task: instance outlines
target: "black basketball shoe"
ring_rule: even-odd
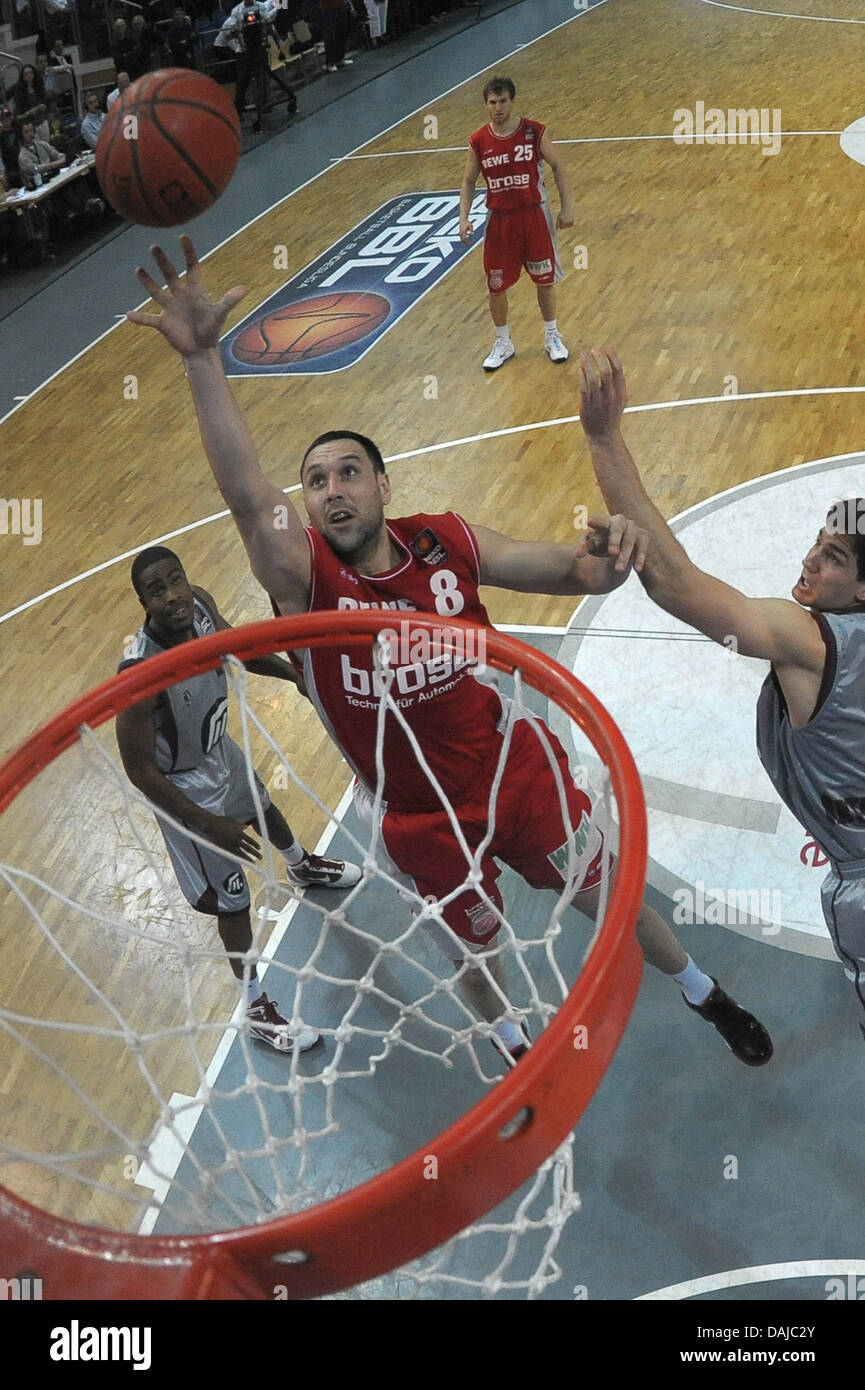
[[[698,1006],[691,1003],[683,996],[688,1007],[714,1026],[730,1049],[739,1060],[750,1066],[761,1066],[768,1062],[773,1054],[773,1045],[767,1031],[757,1019],[731,999],[713,978],[713,989],[704,1003]]]

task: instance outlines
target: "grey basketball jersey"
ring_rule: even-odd
[[[221,667],[168,687],[160,693],[155,713],[156,733],[156,766],[198,806],[218,813],[230,781],[227,748],[228,694],[226,677]],[[145,623],[137,632],[118,669],[123,670],[167,649]],[[197,638],[216,631],[214,620],[203,602],[194,596],[193,630]]]
[[[782,800],[833,861],[843,862],[865,860],[865,613],[814,613],[826,646],[826,665],[815,714],[804,728],[793,728],[788,721],[784,697],[773,671],[765,680],[757,705],[757,748],[764,767]]]

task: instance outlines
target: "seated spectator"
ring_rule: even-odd
[[[177,67],[197,68],[195,49],[194,31],[192,23],[182,6],[177,6],[170,25],[162,32],[168,66]]]
[[[105,205],[101,198],[94,196],[80,177],[68,183],[46,202],[51,241],[58,244],[85,226],[95,226],[101,221],[105,211]],[[32,121],[24,121],[22,128],[22,142],[19,154],[19,172],[24,183],[31,186],[45,178],[49,178],[66,163],[64,155],[51,145],[38,139]]]
[[[65,156],[53,146],[37,137],[34,122],[28,119],[23,121],[21,128],[21,143],[18,160],[19,173],[24,184],[31,187],[50,176],[65,164]]]
[[[22,67],[21,74],[13,92],[12,103],[16,119],[20,125],[23,120],[28,119],[34,122],[40,139],[46,139],[49,133],[48,112],[48,101],[43,81],[39,76],[34,65],[29,64]]]
[[[90,91],[85,94],[85,113],[81,125],[81,134],[87,145],[91,150],[95,150],[101,130],[105,120],[105,115],[101,110],[99,94],[94,91]]]
[[[47,62],[49,67],[71,67],[71,61],[66,55],[63,37],[58,35],[53,41],[52,46],[47,55]]]
[[[18,164],[18,155],[20,144],[18,132],[14,124],[12,112],[10,106],[4,106],[0,111],[0,154],[6,169],[6,178],[9,183],[18,186],[19,178],[17,174]]]
[[[124,70],[117,73],[117,87],[110,92],[106,99],[106,109],[110,111],[115,102],[120,99],[123,92],[131,85],[131,81],[129,73]]]

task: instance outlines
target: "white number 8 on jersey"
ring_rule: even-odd
[[[465,600],[459,589],[457,578],[453,571],[445,569],[436,572],[430,578],[430,588],[434,597],[436,612],[443,616],[455,616],[461,612],[465,605]]]

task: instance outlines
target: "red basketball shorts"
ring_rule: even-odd
[[[484,267],[489,291],[494,294],[504,292],[518,281],[523,267],[537,285],[551,285],[561,280],[563,276],[558,257],[548,205],[538,204],[522,209],[504,212],[491,211],[487,220],[484,243]]]
[[[585,792],[574,785],[564,748],[548,729],[546,735],[559,770],[570,817],[572,854],[569,850],[569,836],[562,815],[561,796],[548,755],[529,721],[522,719],[515,724],[506,768],[498,791],[493,835],[480,861],[483,889],[499,910],[503,904],[496,882],[500,872],[496,858],[517,871],[531,886],[575,893],[597,886],[602,876],[604,840],[600,829],[590,822],[592,804]],[[467,880],[469,864],[444,810],[418,813],[387,810],[382,823],[382,838],[392,862],[411,879],[421,898],[441,900]],[[474,888],[465,888],[440,914],[460,940],[480,948],[491,942],[499,927],[497,916]],[[474,852],[487,835],[492,776],[465,801],[453,808],[470,851]],[[438,939],[445,953],[455,957],[454,942]]]

